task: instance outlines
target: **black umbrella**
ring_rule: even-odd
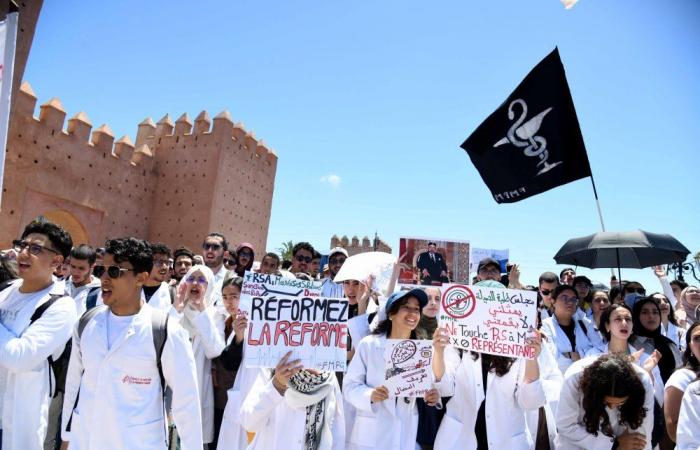
[[[569,264],[591,268],[618,268],[618,274],[621,282],[620,268],[642,268],[685,261],[690,251],[673,237],[667,234],[652,233],[639,230],[627,232],[601,232],[578,238],[571,239],[564,244],[554,257],[555,261],[559,264]]]

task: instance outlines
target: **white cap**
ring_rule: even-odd
[[[349,256],[347,250],[341,247],[336,247],[332,249],[331,249],[329,253],[329,258],[333,255],[337,253],[339,253],[343,254],[346,258]]]

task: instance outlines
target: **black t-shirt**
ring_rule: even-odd
[[[155,285],[157,286],[143,286],[144,295],[145,295],[146,302],[149,302],[151,298],[160,287],[160,285]]]
[[[574,323],[573,319],[569,325],[565,325],[559,324],[562,329],[571,343],[572,351],[576,351],[576,347],[575,326],[575,321]]]
[[[486,399],[484,399],[481,404],[478,411],[474,429],[477,442],[477,450],[488,450],[488,446],[487,429],[485,417],[485,403]],[[488,375],[489,371],[489,363],[483,360],[483,356],[479,356],[482,358],[481,364],[482,370],[482,380],[485,397],[486,396]]]

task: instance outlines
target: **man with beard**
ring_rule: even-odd
[[[290,270],[293,274],[302,273],[308,274],[310,271],[310,266],[313,259],[315,249],[307,242],[299,242],[292,248],[292,265]]]
[[[96,252],[92,247],[86,244],[82,244],[72,248],[70,255],[70,276],[65,285],[65,290],[66,294],[74,299],[76,304],[76,309],[78,316],[82,315],[86,309],[86,299],[89,293],[98,291],[100,284],[100,280],[92,275],[92,269],[96,260]]]
[[[174,260],[174,264],[173,279],[171,280],[171,284],[174,285],[178,283],[182,278],[187,273],[194,263],[194,255],[192,251],[185,247],[180,247],[174,251],[173,256]]]
[[[348,256],[347,251],[341,247],[336,247],[330,251],[328,264],[329,272],[329,277],[324,280],[322,286],[322,297],[331,298],[344,298],[343,283],[337,283],[333,281],[338,272]]]
[[[211,269],[214,275],[214,282],[211,299],[213,305],[223,308],[222,301],[222,294],[221,294],[223,282],[226,275],[229,271],[223,266],[224,253],[228,250],[228,242],[223,234],[216,232],[211,232],[205,238],[203,242],[204,260],[204,264]]]

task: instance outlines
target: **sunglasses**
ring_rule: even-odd
[[[195,283],[204,285],[208,284],[207,279],[203,276],[196,277],[192,275],[190,275],[185,281],[189,284],[193,284]]]
[[[108,276],[112,279],[116,279],[120,277],[123,272],[133,271],[133,269],[124,268],[114,265],[107,267],[103,265],[95,265],[93,269],[93,273],[95,277],[100,278],[106,272]]]
[[[329,260],[329,264],[341,264],[341,265],[345,262],[346,258],[334,258]]]
[[[228,258],[224,258],[223,261],[226,264],[231,265],[235,265],[236,263],[237,262],[233,259]]]
[[[646,292],[644,288],[635,288],[629,287],[631,288],[625,288],[625,292],[628,293],[635,293],[642,294],[642,296]]]
[[[28,252],[33,255],[37,255],[41,254],[45,250],[59,255],[59,252],[50,248],[41,245],[20,240],[12,240],[13,248],[18,254],[25,249],[28,249]]]
[[[311,257],[305,257],[301,255],[296,255],[295,257],[296,261],[309,263],[314,259]]]
[[[249,258],[251,258],[253,255],[254,254],[248,251],[243,251],[238,253],[239,256],[243,256]]]
[[[206,250],[213,250],[217,251],[222,248],[222,245],[221,244],[211,243],[207,243],[203,244],[203,249]]]
[[[554,290],[547,289],[543,289],[539,292],[544,296],[548,296],[553,293]]]

